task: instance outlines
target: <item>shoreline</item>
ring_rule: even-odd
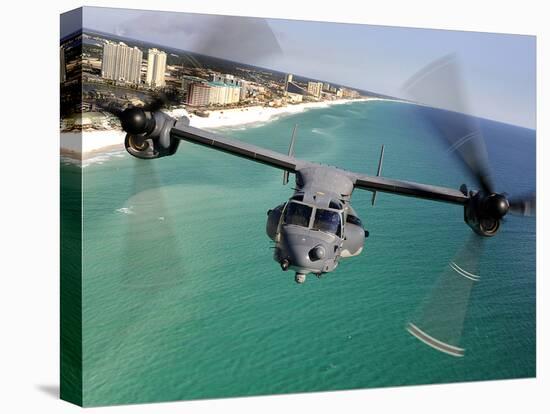
[[[291,104],[281,107],[276,107],[254,106],[241,108],[227,109],[219,109],[207,111],[210,115],[207,117],[202,117],[189,113],[183,108],[171,111],[167,111],[168,114],[175,117],[187,116],[190,120],[191,126],[203,129],[208,129],[229,128],[263,123],[271,121],[281,116],[296,114],[312,109],[327,108],[334,105],[348,104],[357,102],[380,101],[390,101],[389,99],[375,98],[361,98],[357,99],[341,99],[329,101],[313,102]]]
[[[362,98],[358,99],[345,99],[289,105],[282,107],[269,107],[257,106],[242,108],[211,110],[208,117],[201,117],[187,112],[183,107],[170,111],[165,111],[169,115],[175,117],[188,116],[191,126],[203,129],[235,128],[247,125],[261,124],[272,121],[282,116],[296,114],[312,109],[327,108],[334,105],[348,104],[358,102],[382,101],[395,102],[403,102],[399,100],[380,98]],[[76,161],[89,161],[94,158],[99,158],[107,153],[125,150],[123,145],[125,134],[122,130],[87,130],[72,132],[60,132],[60,148],[61,158]]]

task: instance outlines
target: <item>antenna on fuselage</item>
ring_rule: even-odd
[[[291,140],[288,152],[288,156],[293,157],[294,157],[294,150],[295,140],[296,130],[298,125],[296,124],[295,123],[293,130],[291,138]],[[287,184],[289,180],[289,172],[285,170],[283,173],[283,185]]]
[[[384,145],[382,145],[381,150],[378,167],[376,176],[379,177],[381,173],[382,169],[383,160],[384,154]],[[375,204],[376,199],[377,191],[373,191],[371,204],[372,204],[373,207]]]

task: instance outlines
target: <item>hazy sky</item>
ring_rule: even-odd
[[[405,81],[421,68],[444,55],[454,53],[461,63],[463,84],[469,106],[468,111],[476,115],[535,129],[536,115],[536,41],[534,36],[525,36],[349,24],[325,23],[286,20],[228,17],[166,12],[86,7],[84,14],[84,27],[182,49],[334,82],[393,96],[405,97],[402,87]]]

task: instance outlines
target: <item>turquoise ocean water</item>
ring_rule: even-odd
[[[379,193],[376,207],[370,207],[370,192],[355,191],[352,202],[370,232],[363,255],[343,261],[336,271],[319,280],[311,276],[304,285],[296,285],[290,272],[284,274],[272,259],[271,243],[265,233],[266,211],[290,197],[292,185],[282,186],[282,172],[183,142],[176,156],[145,162],[119,152],[83,168],[83,367],[84,405],[95,405],[330,390],[526,377],[535,376],[535,218],[508,217],[500,235],[487,241],[481,261],[481,279],[472,292],[461,345],[467,349],[465,358],[455,358],[434,351],[409,335],[404,328],[452,258],[470,234],[460,207]],[[224,134],[282,152],[287,150],[293,124],[298,124],[296,155],[302,158],[374,175],[381,143],[386,145],[383,176],[455,187],[465,182],[464,173],[419,118],[414,106],[390,102],[358,102],[286,116],[265,124],[222,130]],[[483,120],[482,126],[499,190],[519,195],[535,188],[535,131]]]

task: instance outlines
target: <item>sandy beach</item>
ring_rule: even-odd
[[[381,100],[376,98],[351,99],[342,99],[330,101],[302,103],[300,104],[291,104],[281,107],[275,107],[257,106],[241,108],[209,111],[209,117],[202,117],[192,114],[188,114],[185,109],[180,109],[166,112],[175,117],[187,116],[190,120],[190,124],[195,127],[205,129],[213,129],[225,127],[232,127],[250,124],[266,122],[278,117],[302,112],[306,110],[317,108],[325,108],[334,105],[345,104],[353,102],[357,102],[375,100]]]
[[[359,99],[344,99],[329,101],[304,103],[279,107],[272,107],[258,106],[242,108],[209,111],[209,117],[202,117],[189,113],[183,108],[165,112],[174,117],[187,116],[190,120],[190,125],[196,127],[204,129],[212,129],[264,123],[282,116],[293,114],[316,108],[325,108],[330,106],[358,102],[388,100],[379,98],[363,98]],[[103,153],[124,150],[125,132],[118,130],[85,130],[81,132],[62,132],[60,140],[61,155],[66,158],[79,159],[82,152],[82,159],[87,160],[98,157]]]

